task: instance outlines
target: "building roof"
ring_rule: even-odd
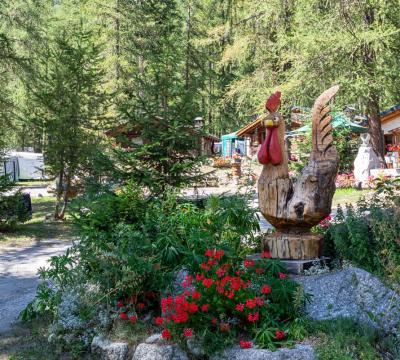
[[[399,115],[400,115],[400,103],[398,104],[393,106],[388,109],[381,112],[380,111],[381,122],[385,122],[391,120]]]
[[[233,132],[233,133],[226,134],[221,136],[221,139],[224,140],[232,139],[236,139],[240,136],[237,135],[237,132]]]
[[[248,133],[253,131],[256,128],[262,126],[262,122],[263,116],[259,116],[257,119],[250,123],[245,126],[239,130],[237,132],[237,136],[240,137],[241,137]]]

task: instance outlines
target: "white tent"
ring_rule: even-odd
[[[44,159],[42,153],[22,152],[11,152],[6,155],[11,158],[17,159],[17,167],[18,171],[17,172],[18,176],[17,176],[19,180],[39,180],[44,178]]]

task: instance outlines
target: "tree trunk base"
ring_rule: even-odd
[[[306,233],[288,233],[276,232],[272,234],[266,235],[262,241],[262,246],[265,251],[269,251],[272,258],[295,260],[307,260],[319,258],[322,252],[322,244],[323,236],[318,234]]]

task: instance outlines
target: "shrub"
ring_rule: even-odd
[[[396,282],[400,281],[400,224],[399,220],[400,212],[400,180],[385,180],[377,183],[376,193],[368,199],[363,198],[358,201],[357,206],[347,205],[344,212],[339,206],[336,218],[327,229],[324,240],[328,243],[333,243],[336,253],[341,259],[348,260],[354,264],[374,273],[386,276],[391,280]]]
[[[187,290],[182,294],[174,297],[170,296],[163,298],[161,302],[163,317],[157,318],[156,322],[163,327],[162,336],[166,339],[171,339],[180,343],[184,346],[187,338],[193,338],[200,343],[207,353],[211,353],[237,341],[242,348],[252,347],[252,342],[245,340],[250,336],[255,337],[258,346],[263,347],[273,348],[287,340],[288,323],[298,315],[300,303],[296,307],[295,296],[299,286],[293,281],[288,279],[281,265],[276,261],[268,259],[270,254],[264,251],[262,260],[242,260],[237,257],[228,257],[222,249],[214,250],[208,249],[205,253],[206,257],[200,265],[199,271],[184,278],[183,287]]]
[[[18,191],[13,194],[9,194],[5,195],[5,193],[12,189],[14,185],[14,183],[10,181],[7,175],[5,176],[0,176],[0,230],[11,230],[19,223],[25,222],[31,218],[31,214],[26,203],[24,199],[24,195],[19,191]]]
[[[242,197],[224,198],[211,197],[202,208],[190,202],[180,202],[175,195],[171,193],[160,198],[147,197],[135,184],[131,183],[120,188],[116,192],[104,191],[96,195],[90,194],[78,201],[73,208],[77,226],[80,228],[81,238],[64,256],[52,258],[50,267],[41,271],[43,280],[54,282],[57,289],[62,292],[65,288],[82,284],[92,284],[98,287],[101,294],[98,304],[111,304],[117,299],[123,299],[134,296],[139,301],[149,292],[155,293],[155,300],[159,297],[161,291],[170,286],[173,273],[179,268],[185,267],[189,270],[197,269],[202,260],[202,255],[208,247],[218,245],[244,256],[250,249],[246,246],[241,245],[241,241],[247,240],[247,244],[252,244],[254,240],[254,232],[258,227],[255,210],[248,206],[247,199]],[[51,299],[60,299],[56,296]]]

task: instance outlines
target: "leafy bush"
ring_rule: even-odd
[[[166,339],[170,339],[185,344],[187,338],[194,338],[209,354],[239,340],[240,347],[251,347],[252,343],[244,339],[254,335],[258,346],[272,348],[286,341],[287,334],[284,330],[288,325],[289,320],[293,320],[298,313],[301,302],[296,305],[295,299],[298,286],[294,281],[288,279],[280,262],[268,259],[270,254],[264,251],[262,260],[255,261],[247,259],[243,261],[239,258],[234,256],[228,257],[223,249],[215,250],[208,249],[205,253],[206,257],[200,265],[199,271],[192,276],[188,275],[183,282],[183,286],[186,290],[182,295],[165,297],[161,301],[163,317],[156,318],[156,322],[164,327],[161,335]]]
[[[21,223],[25,222],[30,219],[31,215],[24,200],[23,195],[20,191],[18,191],[11,195],[12,194],[5,195],[5,193],[13,188],[14,183],[9,180],[8,176],[0,176],[0,230],[10,230],[14,228],[17,223]]]
[[[400,223],[399,219],[400,213],[400,180],[386,180],[377,184],[377,192],[369,199],[362,198],[355,207],[347,204],[344,212],[339,206],[337,216],[328,228],[325,237],[326,243],[333,243],[337,255],[342,259],[348,260],[354,264],[374,273],[387,276],[391,280],[396,282],[400,281]]]
[[[240,244],[245,240],[251,245],[254,240],[254,231],[259,227],[254,208],[249,208],[247,198],[238,197],[224,198],[210,197],[203,208],[189,202],[180,202],[173,193],[160,198],[151,198],[144,195],[135,184],[131,183],[114,192],[106,191],[96,195],[90,194],[75,204],[75,219],[81,233],[81,239],[64,256],[52,258],[49,268],[40,272],[43,279],[52,282],[61,291],[70,286],[86,283],[98,286],[101,297],[98,302],[112,304],[116,299],[134,296],[139,300],[149,292],[154,292],[158,298],[161,291],[172,283],[171,279],[175,270],[184,266],[189,270],[197,269],[202,260],[202,255],[209,246],[218,246],[232,249],[236,254],[244,255],[250,250]]]

